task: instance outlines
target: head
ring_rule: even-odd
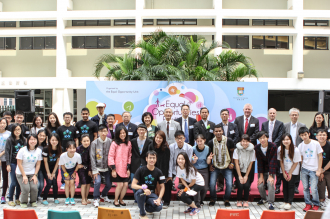
[[[228,123],[227,122],[229,117],[229,113],[228,109],[222,109],[220,112],[220,116],[222,120],[222,122]]]
[[[37,148],[38,143],[38,139],[36,134],[30,134],[27,138],[27,149],[30,150],[35,150],[36,146]]]
[[[274,121],[276,117],[277,114],[275,113],[277,112],[276,109],[272,108],[271,107],[268,111],[268,116],[270,121]]]
[[[53,112],[51,112],[48,117],[47,124],[47,128],[50,129],[51,127],[55,127],[57,128],[62,125],[60,124],[57,114]]]
[[[81,113],[81,114],[83,121],[88,121],[89,119],[90,114],[89,109],[85,107],[86,108],[82,108]]]
[[[253,109],[252,105],[249,103],[248,103],[244,105],[243,110],[245,117],[250,117],[252,113]]]
[[[16,111],[16,113],[14,117],[15,121],[15,123],[21,124],[23,122],[24,118],[24,113],[21,111]]]
[[[91,143],[90,139],[89,134],[83,134],[81,137],[81,142],[83,146],[83,147],[88,148],[86,147],[90,146],[90,141]]]
[[[70,112],[65,112],[63,115],[63,117],[65,124],[70,124],[72,120],[73,116],[74,115]]]
[[[55,147],[56,149],[56,157],[59,158],[62,152],[61,141],[59,135],[56,133],[51,133],[48,137],[48,141],[49,145],[48,148],[49,154],[53,154],[52,153],[51,149],[52,151]]]
[[[308,128],[306,127],[301,127],[300,129],[299,127],[298,133],[301,138],[304,142],[309,140],[310,133]]]
[[[264,131],[261,131],[257,133],[257,138],[261,144],[262,145],[268,145],[269,134],[268,133]]]
[[[209,111],[206,107],[202,107],[200,110],[200,115],[203,120],[207,120],[209,115]]]
[[[69,141],[68,143],[67,141],[66,150],[67,152],[73,156],[76,151],[76,147],[77,147],[75,142],[73,141]]]
[[[186,171],[186,175],[188,178],[189,174],[196,174],[197,170],[191,163],[187,154],[188,153],[182,152],[180,152],[177,157],[176,162],[176,166],[178,166],[182,169],[185,169]]]
[[[197,145],[200,146],[204,146],[205,144],[206,139],[204,135],[200,134],[198,134],[196,140]]]
[[[145,138],[146,136],[147,130],[147,126],[142,123],[143,124],[139,124],[137,128],[137,132],[140,138]]]
[[[122,126],[118,126],[120,127],[116,128],[115,132],[115,136],[114,140],[116,143],[118,145],[122,143],[125,143],[127,146],[129,139],[128,132],[126,128],[127,127]]]
[[[298,110],[300,109],[295,108],[291,108],[289,111],[289,115],[292,123],[296,123],[298,120],[300,111]]]
[[[190,110],[190,106],[187,104],[183,104],[181,107],[181,109],[182,117],[187,118],[189,116]]]
[[[47,145],[46,136],[47,138],[46,134],[46,130],[44,129],[42,129],[38,131],[37,135],[38,141],[38,145],[45,146]]]
[[[107,115],[107,119],[108,127],[109,125],[113,126],[115,122],[115,115],[113,114],[109,114]]]
[[[173,110],[170,108],[166,108],[164,112],[165,119],[168,121],[170,121],[172,117],[173,113]]]
[[[2,131],[6,130],[8,124],[7,119],[3,117],[4,118],[0,118],[0,130],[4,130]]]
[[[326,129],[319,129],[317,133],[317,137],[316,135],[318,141],[323,144],[324,143],[327,141],[328,134]]]
[[[241,137],[241,141],[240,142],[242,147],[245,149],[248,147],[251,141],[249,135],[245,134],[244,133]]]
[[[40,115],[36,115],[36,117],[35,115],[32,122],[32,126],[35,127],[42,127],[43,125],[42,126],[43,121]]]
[[[106,125],[105,124],[101,124],[100,126],[99,124],[98,131],[98,135],[99,135],[101,139],[105,140],[106,137],[108,133],[108,129]]]
[[[223,131],[223,127],[220,125],[215,125],[214,130],[214,134],[217,139],[222,139],[222,136],[224,132]]]
[[[12,139],[16,139],[18,138],[23,139],[23,135],[22,130],[20,126],[21,125],[17,123],[13,123],[15,124],[12,124],[11,129],[13,129],[9,131],[11,131],[11,136],[14,138]]]
[[[151,150],[147,152],[146,155],[146,159],[147,165],[155,166],[157,159],[157,153],[153,150]]]
[[[96,107],[99,114],[103,116],[105,108],[105,104],[103,103],[98,103]]]
[[[142,119],[141,118],[142,122],[143,123],[147,126],[151,125],[151,124],[153,120],[153,115],[149,112],[145,112],[144,114],[143,112]]]
[[[129,112],[124,112],[122,115],[123,120],[124,124],[126,124],[130,123],[131,117],[131,113]]]
[[[6,111],[3,113],[3,116],[7,121],[9,125],[12,119],[12,113],[10,111]]]
[[[292,161],[293,160],[294,152],[294,147],[291,135],[287,133],[284,133],[281,138],[281,146],[280,159],[283,160],[285,156],[285,149],[288,148],[289,148],[289,157]]]
[[[168,149],[168,145],[166,141],[166,136],[164,132],[160,130],[158,131],[157,131],[153,140],[153,144],[155,148],[156,147],[159,146],[162,150],[163,152],[167,147]]]
[[[319,112],[315,114],[314,119],[312,126],[312,128],[317,129],[315,128],[319,127],[325,128],[325,122],[324,115],[320,112]]]
[[[180,130],[179,130],[175,132],[175,140],[179,148],[180,146],[180,148],[183,147],[185,140],[184,132]]]

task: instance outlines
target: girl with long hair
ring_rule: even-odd
[[[32,134],[37,134],[39,130],[44,129],[43,125],[43,121],[41,116],[39,115],[35,115],[32,121],[32,126],[30,132]]]
[[[8,124],[6,118],[0,118],[0,157],[2,174],[3,184],[1,200],[1,204],[5,204],[6,202],[6,197],[5,199],[7,189],[8,187],[8,173],[6,167],[5,148],[7,139],[11,136],[11,132],[7,130]]]
[[[51,112],[48,117],[47,122],[46,130],[47,134],[48,137],[51,133],[56,133],[57,130],[61,125],[58,118],[57,114],[53,112]]]
[[[328,128],[325,124],[325,120],[324,116],[321,112],[317,112],[314,117],[314,119],[312,125],[309,130],[310,132],[310,138],[316,140],[317,140],[316,134],[317,136],[317,134],[320,129],[327,130],[327,140],[329,140],[330,139],[330,135],[328,129]]]
[[[43,173],[45,172],[44,169],[45,169],[44,162],[43,160],[41,161],[40,170],[38,174],[38,200],[42,201],[41,194],[44,187],[44,182],[45,178]],[[41,151],[47,146],[47,141],[46,130],[42,129],[40,130],[39,130],[37,134],[38,142],[38,148],[42,150]]]

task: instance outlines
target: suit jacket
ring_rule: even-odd
[[[188,143],[193,146],[194,144],[194,125],[197,121],[196,119],[189,117],[188,118],[188,125],[189,139]],[[183,118],[181,117],[180,117],[175,120],[175,121],[179,123],[181,128],[182,128],[182,122]],[[184,131],[183,129],[182,131]]]
[[[294,146],[298,147],[301,142],[303,141],[300,137],[298,133],[299,129],[299,128],[304,127],[306,127],[306,125],[302,123],[298,122],[297,121],[296,136],[296,145]],[[286,133],[292,134],[290,132],[291,126],[291,122],[286,123],[284,124],[285,132]]]
[[[210,129],[207,129],[204,124],[203,120],[199,120],[201,121],[196,122],[194,126],[194,138],[196,139],[198,135],[199,134],[203,134],[206,139],[206,142],[210,142],[208,141],[214,138],[214,129],[215,123],[214,123],[210,121],[207,122],[207,125],[210,125]]]
[[[137,141],[138,138],[135,138],[131,140],[132,148],[132,153],[130,171],[131,173],[135,173],[136,171],[139,167],[147,164],[146,161],[146,154],[150,146],[151,143],[152,145],[152,141],[148,138],[147,137],[143,146],[142,152],[140,155],[140,153]]]
[[[98,115],[98,114],[96,115],[95,116],[91,118],[91,121],[95,122],[97,124],[97,128],[100,124],[99,121],[100,123],[100,119]],[[106,119],[107,121],[107,116],[108,115],[104,114],[104,118],[103,119],[102,124],[106,124],[105,125],[107,124]]]
[[[276,120],[274,126],[273,130],[272,137],[271,141],[278,147],[280,146],[281,142],[282,135],[285,133],[284,126],[283,122]],[[269,120],[263,123],[262,124],[262,131],[269,133]]]
[[[169,128],[169,135],[167,135],[167,121],[165,120],[161,122],[160,122],[157,126],[159,130],[161,130],[165,133],[167,142],[168,144],[169,145],[175,142],[175,138],[174,135],[176,131],[181,130],[181,127],[179,123],[173,120],[172,119]]]
[[[228,123],[228,128],[227,135],[224,134],[226,133],[222,134],[232,139],[235,145],[238,143],[239,137],[239,132],[236,124],[229,122]],[[221,125],[223,128],[223,124],[222,122],[217,125]]]
[[[137,138],[138,136],[137,129],[137,125],[134,124],[130,122],[128,126],[128,130],[129,140],[134,139],[132,138]],[[123,122],[121,124],[120,122],[117,126],[116,124],[116,130],[121,126],[122,126],[126,127],[125,126]]]
[[[256,118],[252,116],[251,116],[247,130],[247,133],[250,137],[251,143],[255,145],[256,145],[257,141],[256,136],[259,131],[259,120]],[[233,122],[237,125],[239,133],[239,140],[237,141],[240,141],[241,137],[244,133],[244,127],[245,123],[244,119],[244,115],[242,116],[236,117],[235,121]]]

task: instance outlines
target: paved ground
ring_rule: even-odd
[[[218,208],[225,208],[223,202],[217,202],[214,207],[210,207],[207,205],[209,201],[205,201],[206,205],[202,208],[200,213],[196,216],[192,217],[183,213],[183,212],[187,207],[184,203],[177,201],[172,201],[170,207],[161,211],[160,213],[155,213],[152,215],[148,215],[149,218],[170,219],[170,218],[179,219],[191,218],[194,219],[210,219],[208,218],[214,219]],[[64,204],[65,198],[59,198],[61,204],[55,205],[51,197],[49,200],[49,205],[45,206],[39,203],[37,208],[34,208],[36,211],[39,219],[47,219],[47,211],[50,209],[61,210],[65,211],[76,210],[80,212],[82,218],[90,218],[97,219],[97,209],[90,205],[85,206],[80,203],[81,199],[75,199],[77,204],[74,206],[67,206]],[[250,219],[257,219],[261,217],[262,211],[268,209],[268,204],[266,205],[258,206],[256,202],[252,202],[249,207],[250,211]],[[296,218],[303,219],[305,214],[302,209],[306,206],[304,202],[294,202],[291,209],[296,211]],[[129,209],[133,219],[137,219],[139,215],[139,210],[136,203],[132,200],[126,200],[127,205],[126,208]],[[15,207],[10,207],[6,204],[0,206],[0,218],[3,218],[3,213],[2,208],[13,208],[20,209],[19,205]],[[106,207],[115,208],[112,203],[108,203],[104,204],[103,203],[99,206]],[[232,206],[226,209],[237,209],[234,201],[230,203]],[[275,202],[276,210],[280,210],[278,208],[283,202]],[[330,204],[330,200],[328,198],[327,202]],[[30,206],[27,208],[32,208]]]

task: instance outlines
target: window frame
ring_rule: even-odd
[[[329,20],[310,20],[306,19],[308,20],[304,20],[303,26],[329,26]],[[311,23],[314,22],[314,25],[307,25],[305,24],[309,22]],[[327,25],[318,25],[318,23],[325,23],[326,21]]]
[[[19,50],[56,50],[57,45],[56,44],[56,36],[45,36],[43,37],[19,37]],[[21,44],[22,46],[22,38],[32,38],[32,48],[30,49],[22,49]],[[51,37],[55,37],[55,48],[46,48],[46,43],[47,39],[45,38],[49,38]],[[35,38],[43,38],[43,48],[39,49],[41,48],[35,49],[34,47],[35,45],[34,40],[35,42]]]
[[[114,26],[134,26],[136,23],[135,19],[118,19],[114,19]],[[122,22],[126,21],[125,24],[117,24],[115,23],[120,21]],[[134,24],[129,24],[129,22],[133,22],[133,20],[134,20]]]
[[[76,26],[80,27],[78,26],[111,26],[111,19],[103,19],[99,20],[74,20],[71,21],[71,25],[76,27]],[[95,21],[98,23],[95,25],[87,25],[87,22],[89,21]],[[84,24],[82,25],[74,25],[74,22],[79,22],[77,21],[84,22]],[[100,25],[100,22],[104,22],[105,21],[109,22],[109,25]]]
[[[321,50],[326,51],[324,50],[329,50],[329,37],[325,36],[304,36],[304,44],[303,43],[304,48],[302,49],[307,50]],[[315,38],[314,41],[314,49],[305,48],[305,40],[306,40],[305,38]],[[328,48],[324,49],[318,49],[317,44],[318,38],[326,38],[326,47]]]
[[[290,20],[288,19],[252,19],[252,26],[286,26],[290,26]],[[267,22],[266,21],[275,21],[275,25],[268,25],[264,24]],[[281,21],[287,21],[287,25],[279,25],[278,22]],[[262,21],[263,24],[261,25],[255,25],[254,22],[255,21]]]
[[[2,22],[3,26],[0,26],[1,27],[3,28],[8,27],[16,27],[16,21],[0,21],[0,25]],[[13,26],[9,26],[8,24],[15,24]]]
[[[157,19],[157,25],[188,25],[190,26],[197,25],[197,19],[161,19]],[[169,24],[159,24],[159,20],[160,21],[162,20],[169,20]],[[176,21],[181,20],[182,20],[182,24],[172,24],[172,20],[178,20]],[[195,24],[185,24],[185,22],[186,20],[189,21],[195,21]]]
[[[57,27],[57,20],[40,20],[42,21],[20,21],[19,26],[20,27],[24,27],[22,28],[29,27]],[[31,22],[31,26],[22,26],[22,23],[25,22]],[[55,26],[53,25],[46,25],[46,22],[49,22],[50,21],[54,22],[55,21]],[[41,26],[35,26],[35,22],[43,22],[43,25]]]
[[[288,41],[287,46],[287,48],[284,48],[278,47],[278,38],[279,36],[272,35],[252,35],[252,49],[284,49],[282,50],[287,49],[289,49],[289,36],[285,36],[283,37],[287,37]],[[253,48],[253,37],[256,36],[263,36],[263,46],[264,44],[263,48]],[[275,48],[265,48],[266,38],[266,36],[269,36],[267,37],[271,36],[276,37],[275,42]]]
[[[71,48],[74,49],[111,49],[111,37],[110,35],[107,35],[103,36],[72,36],[71,39]],[[74,37],[84,37],[84,47],[82,48],[80,48],[76,47],[78,48],[73,47],[73,43],[72,42]],[[86,37],[96,37],[96,47],[90,47],[86,48]],[[99,47],[99,37],[109,37],[109,47]]]
[[[222,19],[222,25],[227,26],[235,25],[244,26],[249,26],[250,22],[250,20],[248,19]],[[226,24],[224,23],[228,20],[235,20],[235,24]],[[247,24],[239,24],[238,25],[239,21],[246,21],[249,23]],[[211,24],[214,25],[214,23]],[[214,22],[213,19],[212,21]]]
[[[122,49],[129,48],[129,45],[121,47],[116,47],[115,42],[116,42],[115,38],[118,37],[123,37],[123,36],[127,39],[125,39],[126,41],[125,45],[129,43],[130,41],[129,42],[128,37],[132,36],[133,37],[134,36],[135,39],[135,35],[116,35],[114,37],[114,49]]]
[[[0,37],[2,40],[3,38],[3,44],[1,48],[0,46],[0,50],[11,50],[16,50],[16,37]],[[15,43],[14,48],[10,48],[8,49],[7,46],[7,39],[15,39],[14,41]]]
[[[224,38],[227,37],[231,36],[235,36],[236,46],[235,48],[231,47],[231,49],[249,49],[250,47],[249,42],[250,38],[249,40],[249,35],[222,35],[222,39],[225,43],[226,42]],[[238,48],[238,42],[239,36],[246,37],[248,37],[248,48]],[[213,34],[212,36],[214,36]]]

